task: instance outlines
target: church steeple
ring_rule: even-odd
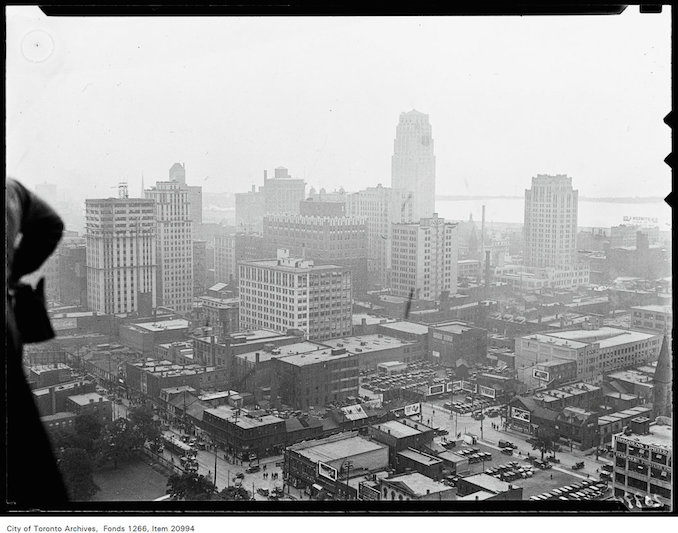
[[[666,334],[663,338],[653,382],[653,403],[655,416],[659,416],[672,417],[672,364],[668,338],[667,339]]]

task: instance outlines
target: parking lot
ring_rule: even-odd
[[[529,496],[528,499],[545,501],[548,500],[589,500],[600,499],[606,496],[609,492],[608,484],[598,480],[591,479],[587,480],[579,480],[573,483],[555,488],[546,489],[538,495]]]
[[[556,488],[574,484],[582,481],[581,478],[555,468],[547,470],[542,470],[535,467],[533,476],[526,479],[517,479],[511,483],[523,488],[523,500],[529,499],[532,496],[538,495]],[[520,461],[527,465],[527,461]]]

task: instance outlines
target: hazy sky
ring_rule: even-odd
[[[176,161],[186,162],[188,183],[202,185],[209,192],[244,191],[262,182],[263,170],[282,165],[314,187],[358,189],[379,183],[389,185],[395,128],[401,111],[416,109],[430,115],[437,160],[437,194],[523,194],[533,175],[567,173],[583,196],[666,195],[670,188],[670,170],[662,161],[670,151],[670,130],[661,121],[670,109],[670,8],[664,5],[664,14],[639,14],[636,6],[619,16],[575,17],[235,18],[45,18],[37,8],[7,7],[7,172],[31,186],[44,182],[56,182],[82,196],[109,196],[120,179],[129,179],[131,194],[138,195],[142,172],[147,186],[157,179],[166,179],[169,167]]]

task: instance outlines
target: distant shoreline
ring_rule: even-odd
[[[591,202],[618,203],[628,204],[635,203],[641,204],[663,202],[665,198],[659,197],[585,197],[581,196],[578,201]],[[488,200],[499,199],[524,199],[524,196],[496,195],[497,196],[483,195],[470,195],[466,196],[454,195],[435,196],[435,200],[446,201]]]

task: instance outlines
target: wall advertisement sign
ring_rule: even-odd
[[[545,371],[539,370],[535,368],[532,373],[533,377],[539,380],[548,382],[550,377],[550,373]]]
[[[483,386],[479,386],[479,395],[494,399],[496,398],[496,389],[489,387]]]
[[[412,404],[404,407],[404,412],[405,416],[409,416],[416,415],[420,414],[421,410],[421,404],[417,403],[418,404]]]
[[[477,385],[467,381],[461,381],[461,390],[468,391],[466,392],[476,393],[477,391]]]
[[[530,423],[530,415],[529,411],[514,407],[511,407],[511,418],[525,422]]]
[[[437,395],[445,392],[445,386],[444,384],[441,384],[437,385],[429,386],[428,392],[428,396]]]
[[[338,470],[324,463],[318,461],[318,475],[324,477],[333,481],[336,481],[338,477]]]

